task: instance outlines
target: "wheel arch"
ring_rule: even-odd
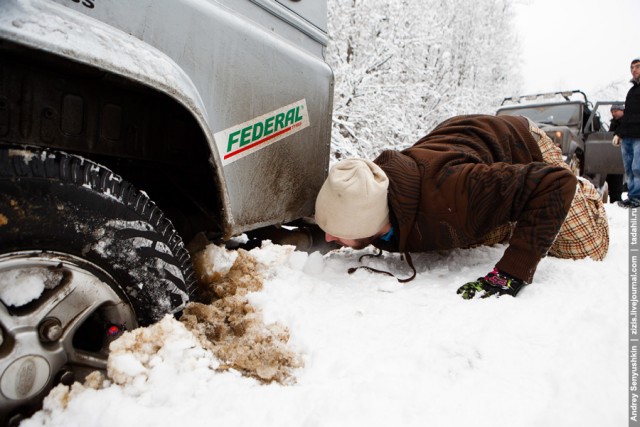
[[[10,1],[0,5],[0,47],[19,51],[34,63],[53,63],[61,67],[71,66],[100,72],[105,80],[117,82],[123,92],[154,92],[175,108],[184,111],[198,130],[196,140],[198,155],[193,164],[198,173],[194,175],[207,180],[203,182],[186,181],[180,185],[198,185],[208,188],[208,194],[200,194],[199,198],[213,198],[217,200],[195,200],[198,206],[194,210],[205,216],[196,221],[208,224],[208,229],[227,236],[231,227],[229,215],[229,198],[224,181],[223,169],[215,145],[206,110],[199,93],[189,76],[170,58],[158,50],[136,38],[100,22],[86,18],[80,19],[65,8],[54,3],[34,3],[28,6]],[[106,159],[92,147],[63,146],[52,146],[84,155],[95,155],[94,160],[120,172],[116,163],[119,158],[128,158],[133,161],[130,154],[116,149],[108,153]],[[128,177],[139,188],[148,189],[144,173],[137,179]],[[0,141],[11,139],[4,138],[0,129]],[[65,34],[62,38],[55,35],[61,31]],[[48,147],[47,143],[34,144]],[[210,205],[209,211],[202,205]],[[173,219],[171,211],[166,214]]]
[[[34,3],[27,6],[8,1],[0,9],[0,38],[43,52],[48,52],[71,61],[80,63],[110,72],[155,89],[174,99],[190,111],[201,122],[206,122],[206,111],[197,89],[186,73],[169,57],[153,47],[134,37],[98,21],[85,16],[80,19],[76,14],[64,7],[53,3]],[[56,33],[64,35],[56,38]],[[204,133],[209,133],[204,125]]]

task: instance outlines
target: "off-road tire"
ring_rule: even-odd
[[[168,313],[175,313],[183,308],[194,289],[194,275],[189,255],[173,225],[146,195],[104,167],[81,157],[51,150],[12,148],[0,148],[0,254],[22,251],[50,251],[68,254],[85,259],[97,265],[110,274],[119,287],[117,291],[125,295],[135,312],[139,325],[146,325],[158,320]]]

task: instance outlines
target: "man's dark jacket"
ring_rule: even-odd
[[[640,82],[632,80],[633,85],[628,92],[625,102],[625,110],[624,115],[620,120],[620,124],[615,133],[617,135],[623,138],[640,138]]]
[[[610,131],[615,133],[618,128],[619,128],[620,124],[620,119],[612,118],[610,122],[609,128],[609,132]]]
[[[392,222],[396,231],[396,239],[391,248],[383,242],[373,243],[384,249],[405,252],[418,252],[466,247],[482,242],[487,233],[504,224],[518,222],[503,257],[496,265],[499,270],[530,283],[538,263],[550,248],[567,214],[576,189],[577,180],[569,170],[544,163],[540,149],[529,131],[529,122],[523,117],[473,115],[454,117],[442,123],[411,147],[402,151],[383,151],[375,161],[385,172],[389,179],[388,199]]]

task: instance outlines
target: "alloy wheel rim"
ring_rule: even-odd
[[[115,280],[97,265],[73,255],[53,252],[31,251],[22,251],[0,255],[0,317],[0,413],[7,414],[29,408],[54,386],[61,382],[69,384],[74,380],[80,380],[93,370],[106,370],[108,346],[122,331],[137,327],[136,315],[126,297],[115,290]],[[27,299],[38,297],[26,303],[15,303],[16,299]],[[12,291],[18,291],[18,298],[7,293]],[[36,287],[28,291],[26,286]]]

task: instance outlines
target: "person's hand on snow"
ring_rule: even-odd
[[[612,142],[612,145],[616,146],[620,146],[622,139],[618,135],[614,135]]]
[[[459,288],[456,293],[465,299],[471,299],[475,297],[476,293],[483,292],[480,298],[487,298],[493,296],[510,295],[515,297],[520,290],[526,283],[499,271],[495,267],[492,272],[488,273],[485,277],[478,278],[476,281],[467,283]]]

